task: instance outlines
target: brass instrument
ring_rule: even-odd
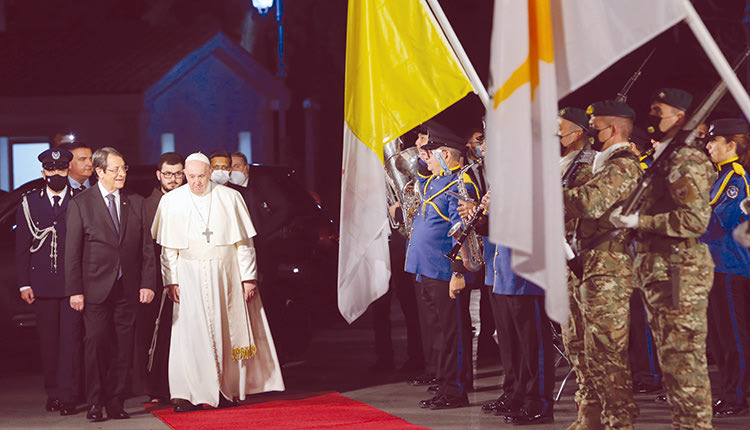
[[[462,222],[454,224],[448,232],[448,236],[453,236],[457,241],[457,247],[460,243],[460,249],[459,254],[464,266],[468,271],[475,272],[481,270],[484,265],[483,250],[483,242],[474,229],[475,218],[473,221],[462,219]],[[475,200],[468,195],[463,179],[464,174],[474,167],[478,162],[481,167],[481,160],[464,167],[457,172],[458,182],[458,193],[461,200],[471,202]],[[481,207],[477,213],[481,212]]]
[[[401,206],[403,214],[403,221],[395,220],[388,212],[389,221],[392,228],[404,236],[409,237],[415,216],[418,211],[422,201],[422,196],[417,183],[419,154],[416,147],[412,147],[402,150],[402,140],[398,138],[384,145],[384,160],[386,187],[386,200],[389,207],[397,203]]]

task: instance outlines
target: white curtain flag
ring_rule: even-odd
[[[510,0],[495,0],[490,67],[490,92],[493,96],[493,108],[487,112],[487,169],[493,195],[490,217],[490,237],[494,242],[513,248],[512,267],[516,273],[546,289],[546,311],[553,320],[566,324],[569,311],[563,242],[564,238],[561,184],[559,169],[559,142],[556,136],[557,100],[587,82],[634,49],[684,18],[683,0],[575,0],[532,0],[525,2]],[[615,94],[602,95],[601,99],[614,98]]]

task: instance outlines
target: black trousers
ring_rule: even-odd
[[[421,281],[416,284],[426,365],[435,366],[439,393],[449,397],[461,397],[466,395],[473,387],[472,342],[469,310],[470,290],[466,289],[455,300],[449,297],[449,282],[421,276]]]
[[[714,282],[709,295],[708,316],[708,342],[719,371],[719,397],[727,403],[746,404],[748,391],[750,387],[750,342],[748,330],[748,311],[750,311],[750,278],[715,272]]]
[[[49,398],[58,399],[65,403],[76,403],[81,394],[82,380],[83,324],[81,315],[70,307],[70,297],[56,298],[43,298],[37,297],[32,305],[35,312],[40,343],[41,361],[45,384],[45,390]]]
[[[554,404],[553,392],[555,383],[554,354],[550,322],[547,316],[544,305],[545,296],[531,295],[508,295],[492,294],[492,309],[498,334],[500,353],[505,376],[502,386],[503,393],[522,404],[524,408],[534,412],[551,412]]]
[[[148,371],[149,353],[153,337],[155,325],[162,302],[161,292],[157,292],[152,302],[148,304],[138,304],[135,331],[135,347],[133,363],[132,393],[137,394],[146,394],[153,397],[169,399],[168,367],[169,349],[171,337],[171,333],[173,302],[165,296],[157,339],[154,351],[151,371]]]
[[[389,241],[389,246],[391,266],[391,277],[387,293],[372,304],[375,347],[375,351],[379,361],[392,362],[394,353],[391,332],[392,328],[391,313],[391,302],[394,295],[398,300],[405,319],[407,334],[407,351],[409,360],[418,363],[422,363],[424,359],[415,287],[411,274],[404,272],[405,250],[405,238],[397,232],[393,232]]]
[[[121,407],[127,392],[131,370],[134,345],[134,331],[136,312],[136,302],[125,297],[121,281],[117,280],[106,300],[101,304],[84,303],[83,317],[86,332],[84,337],[86,393],[86,400],[91,405],[109,405]]]
[[[636,288],[630,299],[630,307],[631,321],[629,335],[629,347],[628,352],[633,382],[657,386],[661,383],[662,374],[658,361],[656,345],[654,341],[652,333],[649,326],[645,306],[643,302],[641,290]]]

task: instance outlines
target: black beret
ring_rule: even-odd
[[[633,127],[633,129],[629,139],[631,142],[635,143],[638,148],[646,148],[651,146],[651,138],[646,132],[646,131],[639,127]]]
[[[727,119],[718,119],[712,122],[709,128],[707,135],[708,137],[723,136],[728,136],[740,134],[750,134],[750,128],[746,120],[740,119],[725,118]]]
[[[586,113],[583,109],[572,107],[565,107],[558,112],[558,116],[571,122],[579,126],[584,130],[588,130],[588,117]]]
[[[627,118],[635,121],[635,111],[625,103],[612,100],[606,100],[604,101],[596,102],[592,104],[587,108],[586,113],[591,116],[611,116]]]
[[[73,154],[68,150],[61,148],[50,148],[39,154],[38,159],[42,164],[43,168],[48,170],[63,169],[67,169],[71,160],[73,159]]]
[[[654,93],[652,100],[654,102],[661,102],[686,112],[689,108],[693,98],[691,94],[683,90],[675,88],[661,88]]]

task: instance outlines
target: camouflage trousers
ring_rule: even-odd
[[[656,280],[643,285],[642,280],[649,278],[653,281],[655,271],[659,271],[660,262],[668,261],[669,257],[665,256],[654,259],[652,254],[638,254],[635,263],[638,286],[643,292],[649,323],[652,328],[663,376],[663,385],[666,391],[672,414],[673,429],[712,429],[711,387],[707,368],[706,349],[708,295],[712,286],[714,273],[712,261],[707,249],[702,250],[703,245],[694,249],[680,251],[679,278],[679,308],[673,306],[672,283],[667,280]],[[668,279],[665,267],[662,278]]]
[[[585,367],[592,386],[603,408],[601,420],[605,428],[632,428],[633,418],[638,415],[638,409],[633,399],[631,374],[628,361],[629,317],[629,303],[634,287],[632,271],[632,259],[625,253],[593,250],[589,252],[584,265],[584,279],[579,287],[578,304],[583,318]]]
[[[601,407],[598,397],[587,375],[586,362],[584,358],[584,333],[583,320],[578,303],[580,300],[580,281],[569,269],[568,274],[568,288],[570,311],[569,322],[567,326],[562,328],[562,337],[567,357],[573,370],[574,370],[578,387],[574,397],[575,402],[578,408],[589,406]]]

